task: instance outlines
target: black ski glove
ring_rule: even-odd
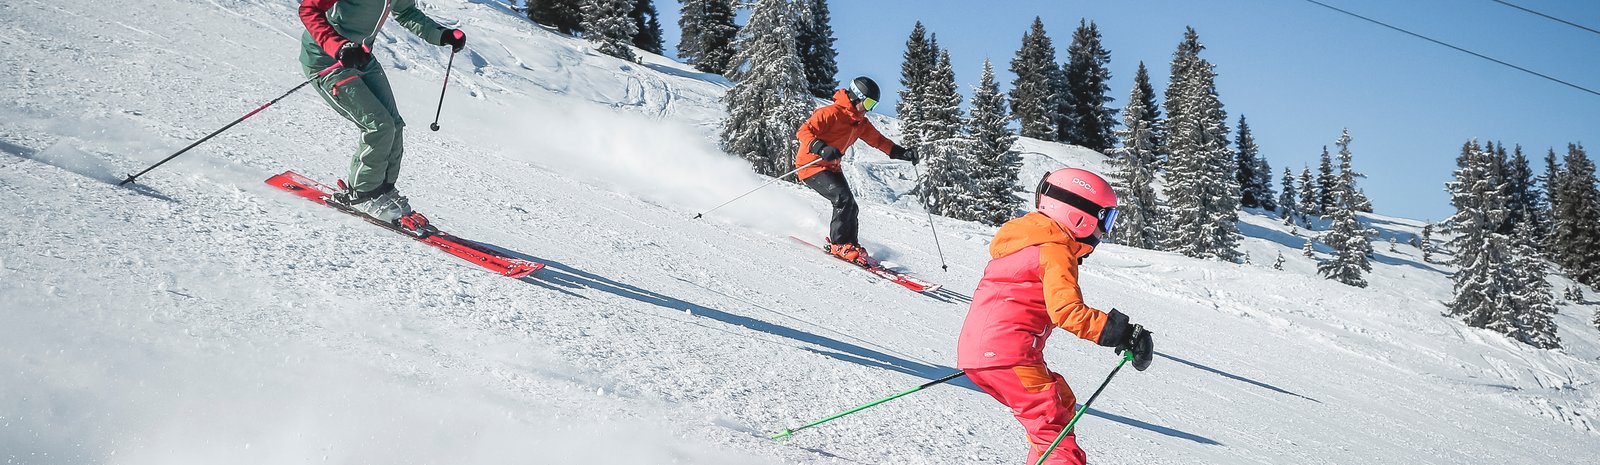
[[[370,51],[364,44],[357,42],[346,41],[340,48],[336,54],[336,58],[342,67],[353,70],[359,70],[363,69],[371,62],[372,58]]]
[[[1109,314],[1097,343],[1102,346],[1114,347],[1116,353],[1120,355],[1125,351],[1131,350],[1134,355],[1133,363],[1136,370],[1143,371],[1149,366],[1153,356],[1153,345],[1152,334],[1140,325],[1129,323],[1127,316],[1116,309],[1112,309]]]
[[[466,42],[464,32],[458,29],[449,29],[444,32],[441,45],[447,45],[451,46],[453,52],[460,52],[464,47]]]
[[[824,160],[829,161],[839,160],[843,155],[841,151],[833,147],[818,139],[813,141],[810,146],[811,152],[819,156]]]
[[[914,163],[918,162],[917,152],[915,148],[908,149],[898,145],[894,145],[888,155],[892,159],[908,161]]]

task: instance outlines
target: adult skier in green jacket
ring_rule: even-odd
[[[300,59],[307,76],[316,78],[315,86],[325,101],[337,112],[361,128],[361,141],[352,161],[347,192],[337,193],[334,200],[382,221],[392,222],[412,213],[407,200],[395,188],[403,152],[403,121],[395,103],[392,90],[381,66],[371,55],[371,44],[385,21],[391,16],[401,25],[431,44],[448,45],[458,52],[465,46],[465,35],[461,30],[444,28],[417,9],[414,0],[302,0],[298,15],[306,27],[302,40]],[[318,73],[337,63],[341,67],[319,78]]]

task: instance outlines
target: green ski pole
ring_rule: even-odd
[[[1043,465],[1049,456],[1072,429],[1089,407],[1107,386],[1111,380],[1124,365],[1133,359],[1133,352],[1129,350],[1123,352],[1123,356],[1118,364],[1091,396],[1075,414],[1059,435],[1041,455],[1035,465]]]
[[[945,377],[931,381],[888,397],[882,398],[854,408],[793,429],[786,429],[774,435],[769,439],[780,440],[791,436],[796,432],[819,425],[838,418],[875,406],[918,391],[928,387],[946,382],[965,375],[964,371],[959,371]]]

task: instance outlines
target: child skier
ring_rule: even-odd
[[[340,68],[315,80],[315,86],[323,98],[338,114],[356,124],[361,131],[361,140],[352,160],[348,191],[336,194],[333,200],[379,220],[392,222],[412,213],[408,201],[395,188],[403,152],[403,121],[397,109],[392,91],[381,65],[371,58],[371,44],[386,20],[392,15],[398,23],[428,42],[437,45],[448,45],[458,52],[465,46],[465,35],[461,30],[444,28],[418,10],[414,0],[302,0],[298,13],[305,27],[300,58],[305,73],[309,78],[338,62]]]
[[[1044,344],[1055,327],[1062,328],[1081,338],[1121,351],[1132,350],[1134,367],[1142,372],[1150,364],[1153,347],[1152,336],[1139,325],[1129,324],[1127,316],[1114,309],[1109,314],[1085,305],[1078,283],[1078,267],[1112,228],[1116,215],[1117,198],[1111,186],[1099,176],[1086,170],[1068,168],[1051,172],[1042,179],[1036,193],[1036,211],[1007,222],[999,229],[990,246],[992,260],[986,267],[958,339],[958,365],[975,384],[1009,408],[1026,429],[1031,444],[1028,465],[1035,463],[1074,415],[1075,395],[1062,377],[1048,369],[1043,358]],[[1086,457],[1070,432],[1049,456],[1049,465],[1084,464]]]
[[[915,151],[903,148],[881,135],[864,115],[879,103],[880,92],[876,83],[868,77],[857,77],[845,88],[835,91],[833,104],[816,109],[807,121],[799,127],[796,136],[800,142],[794,165],[799,166],[817,162],[799,170],[798,177],[802,182],[828,199],[833,207],[829,238],[829,251],[840,258],[860,264],[868,264],[868,255],[858,242],[858,207],[841,168],[842,153],[859,139],[887,154],[890,158],[916,162]]]

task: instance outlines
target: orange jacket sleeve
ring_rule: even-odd
[[[1088,306],[1083,301],[1081,290],[1078,281],[1078,258],[1065,245],[1053,243],[1040,244],[1040,267],[1044,289],[1046,309],[1053,324],[1070,332],[1085,340],[1101,343],[1102,332],[1108,321],[1108,315],[1104,312]]]
[[[808,119],[797,130],[796,137],[801,143],[800,153],[810,154],[810,142],[822,136],[826,128],[836,124],[841,117],[838,111],[830,105],[816,109]],[[840,150],[844,150],[848,147],[835,147]]]
[[[890,154],[895,143],[883,136],[872,124],[869,120],[864,120],[860,137],[862,141],[886,154]]]

